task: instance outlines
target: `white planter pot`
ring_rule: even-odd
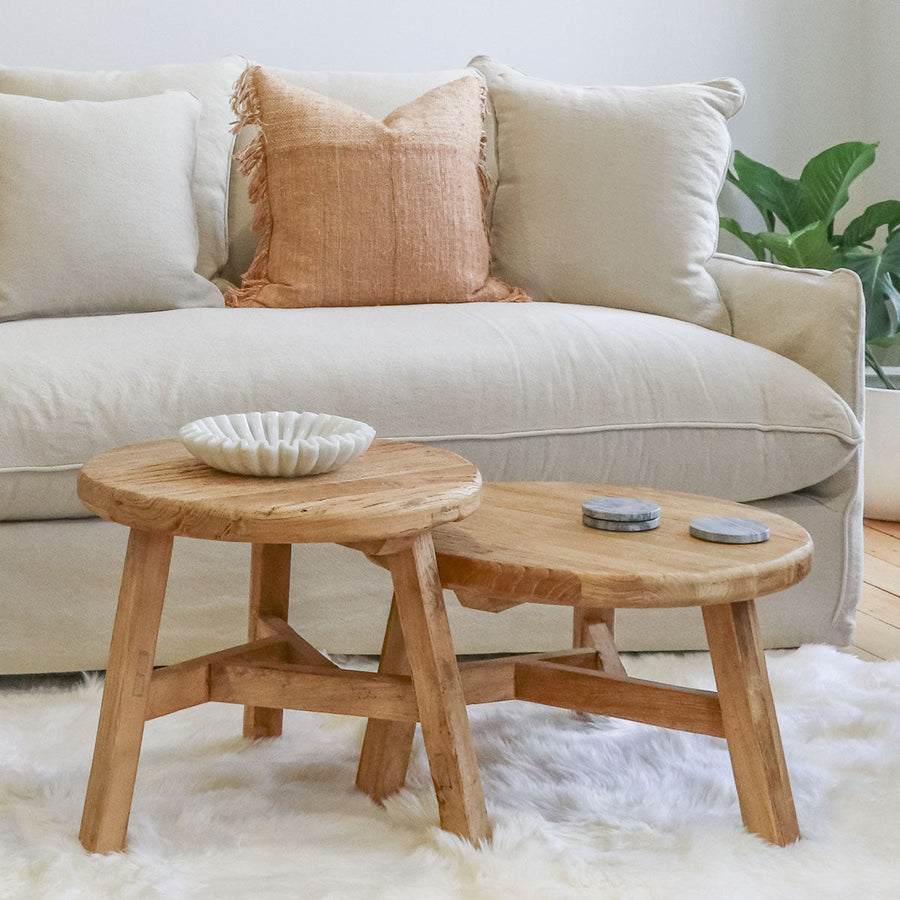
[[[884,388],[866,387],[864,468],[864,491],[865,517],[875,519],[900,521],[900,390],[889,390]]]

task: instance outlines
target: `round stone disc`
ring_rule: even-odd
[[[597,497],[584,501],[582,508],[584,516],[599,520],[617,522],[641,522],[660,518],[660,508],[658,504],[651,501],[630,498],[610,497]]]
[[[660,517],[643,521],[632,522],[624,521],[610,521],[598,519],[583,514],[583,523],[587,526],[599,530],[622,532],[639,532],[652,530],[658,528],[660,523]]]
[[[713,542],[737,544],[763,542],[769,539],[770,531],[769,527],[762,523],[752,520],[728,517],[707,517],[692,520],[689,531],[691,535],[700,539]]]

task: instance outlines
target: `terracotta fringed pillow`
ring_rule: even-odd
[[[249,194],[254,207],[253,228],[261,235],[255,257],[240,286],[228,292],[225,302],[231,306],[293,307],[344,306],[444,302],[528,300],[524,293],[490,276],[490,250],[484,210],[487,182],[482,169],[484,82],[474,74],[436,88],[389,114],[383,122],[321,94],[292,85],[258,67],[251,67],[239,79],[233,101],[239,126],[258,125],[258,135],[237,160],[250,179]]]

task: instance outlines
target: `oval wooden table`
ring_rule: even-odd
[[[131,528],[116,613],[96,743],[80,834],[84,847],[104,853],[124,848],[145,720],[211,700],[245,705],[244,733],[253,737],[280,735],[283,708],[362,715],[403,724],[404,735],[421,722],[443,827],[479,844],[491,836],[430,535],[432,527],[465,517],[478,507],[481,479],[477,468],[459,456],[440,449],[398,442],[376,441],[366,453],[332,473],[294,479],[249,477],[220,472],[194,459],[178,441],[165,441],[118,448],[86,462],[77,481],[80,499],[91,512]],[[405,638],[404,674],[396,676],[340,669],[287,626],[292,543],[335,542],[359,549],[389,569],[394,583],[391,624]],[[251,543],[249,641],[239,646],[154,671],[153,662],[174,537]],[[358,783],[375,795],[371,771],[361,766]],[[370,751],[366,759],[377,768],[380,760]]]
[[[804,528],[780,516],[740,504],[690,494],[597,484],[549,483],[485,483],[479,510],[464,521],[438,528],[433,534],[441,581],[468,607],[496,612],[527,602],[569,606],[575,610],[574,644],[578,651],[507,658],[460,666],[467,702],[520,699],[726,738],[729,748],[743,820],[748,829],[781,846],[800,837],[767,674],[759,640],[754,598],[789,587],[809,573],[813,543]],[[615,608],[690,607],[702,610],[718,692],[690,690],[629,678],[614,644]],[[653,500],[661,507],[660,526],[652,531],[630,533],[598,530],[582,524],[582,502],[597,495]],[[375,795],[383,796],[400,787],[411,738],[396,724],[370,723],[363,755],[379,752],[383,775]],[[690,520],[707,515],[751,519],[770,526],[770,540],[754,544],[714,544],[689,535]],[[384,647],[389,651],[403,640],[396,623],[389,628]]]

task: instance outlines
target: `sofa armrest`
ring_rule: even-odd
[[[844,399],[857,415],[861,417],[864,393],[864,301],[861,283],[856,273],[846,269],[831,271],[798,269],[717,253],[707,264],[731,317],[734,337],[771,350],[798,363],[820,377]]]

